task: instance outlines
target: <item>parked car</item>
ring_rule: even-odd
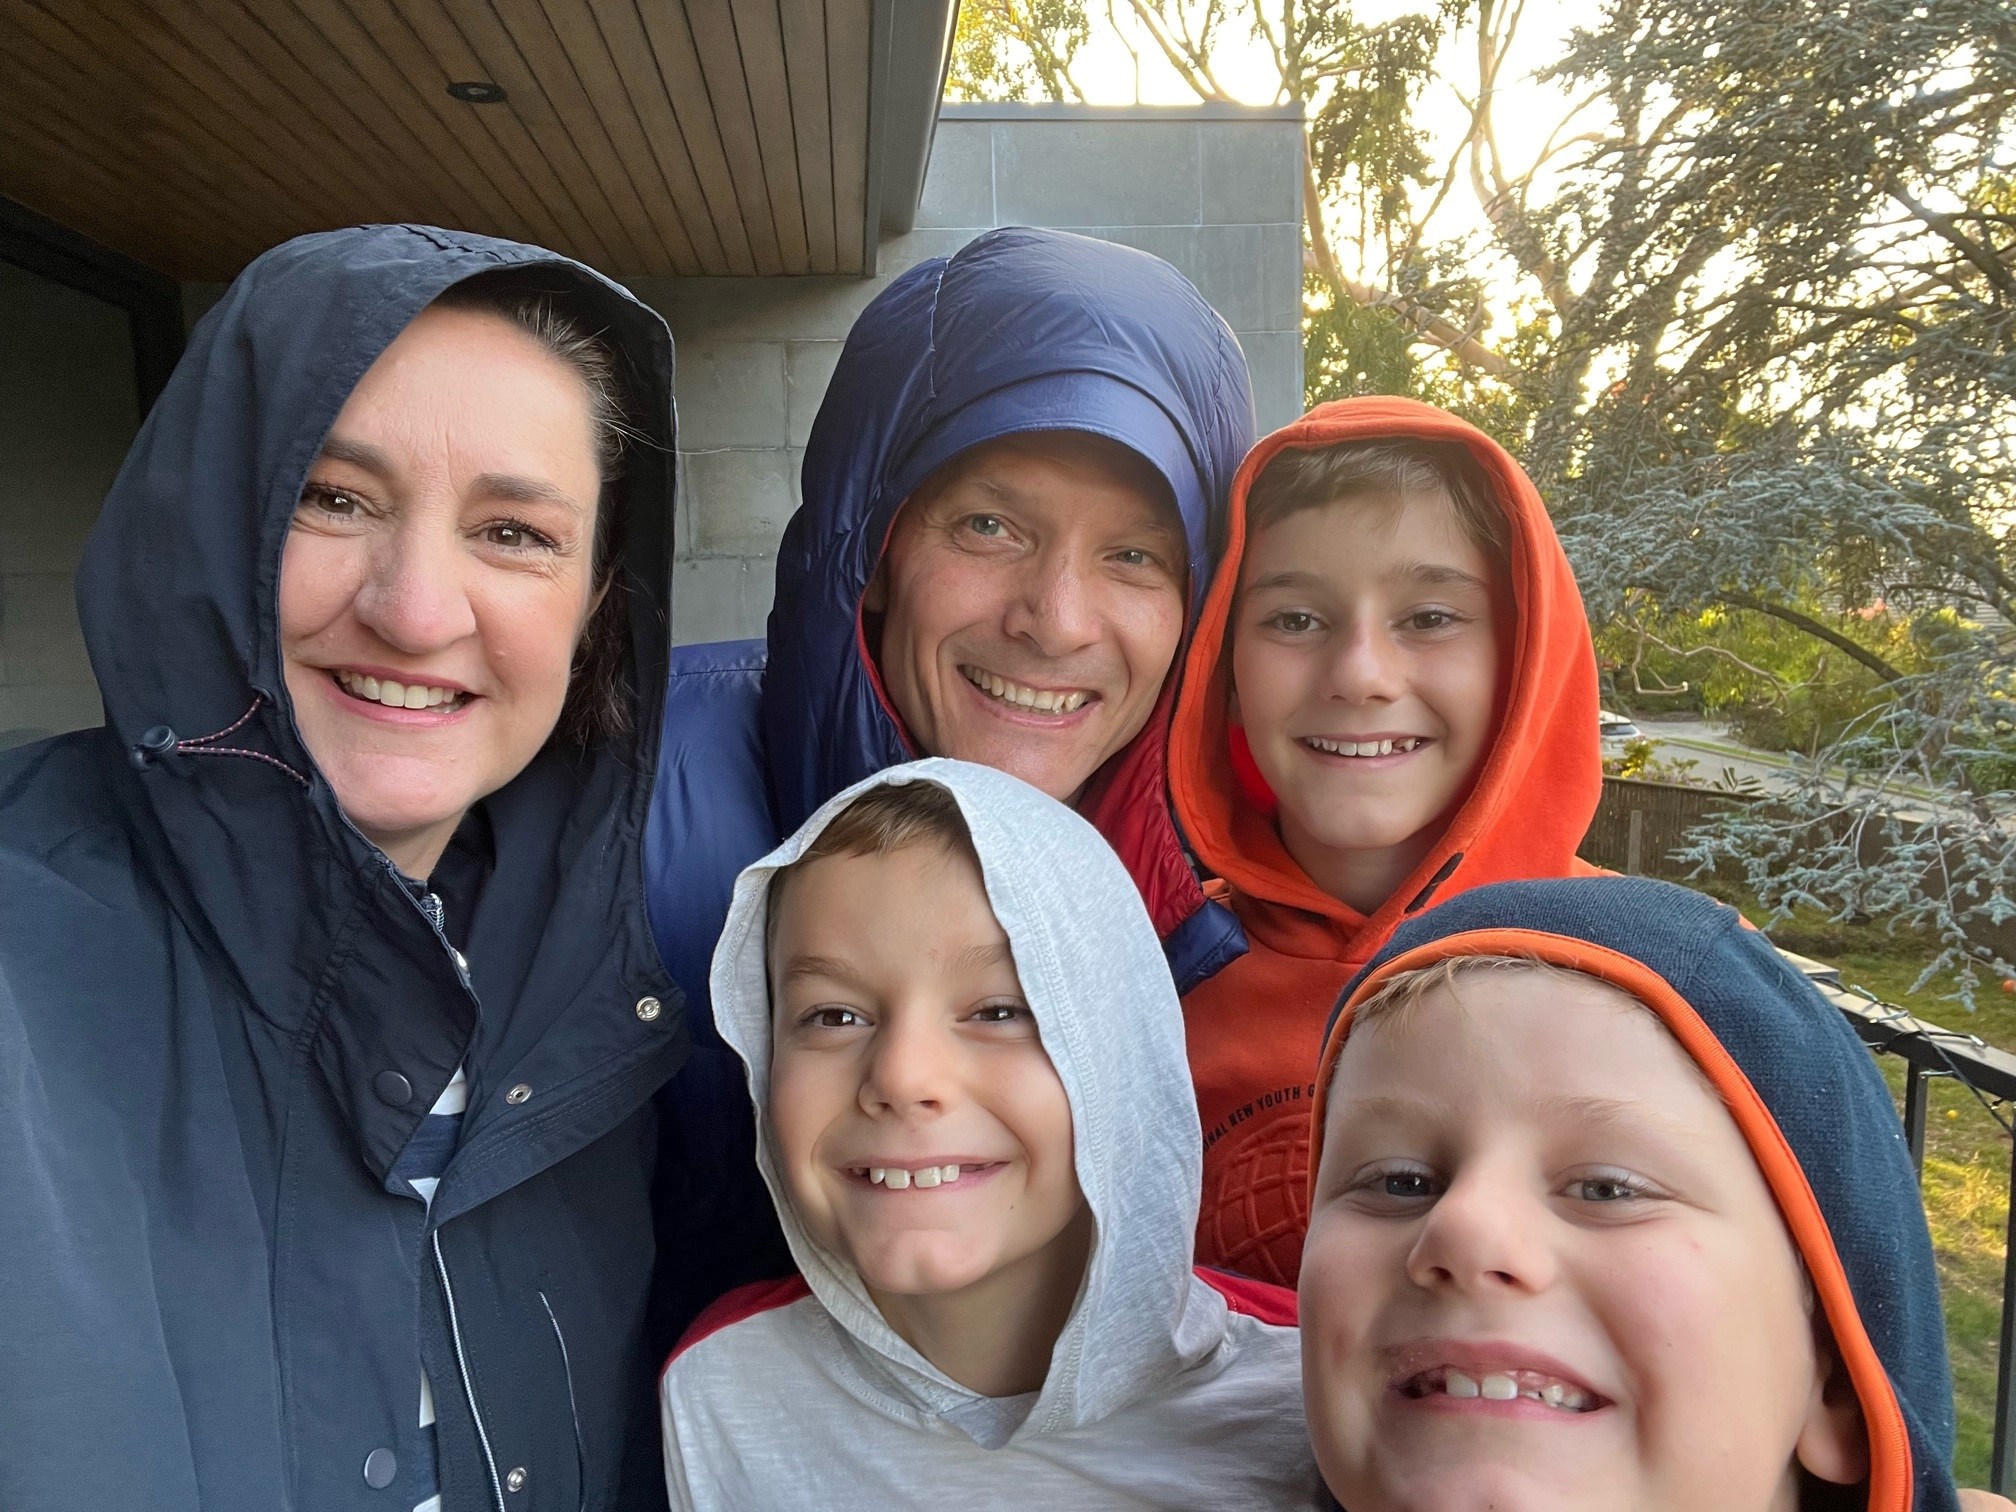
[[[1643,738],[1642,730],[1629,718],[1606,710],[1599,710],[1598,718],[1601,753],[1606,757],[1621,757],[1625,752],[1626,743],[1631,740]]]

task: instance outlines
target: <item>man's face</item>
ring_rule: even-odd
[[[905,726],[925,753],[980,763],[1019,777],[1061,801],[1073,802],[1091,776],[1142,729],[1153,709],[1183,634],[1187,572],[1186,541],[1172,506],[1153,489],[1144,463],[1113,443],[1074,433],[1047,433],[988,444],[954,459],[950,482],[928,483],[901,509],[863,608],[881,616],[878,662],[886,690]]]
[[[798,1218],[819,1242],[854,1266],[876,1299],[944,1296],[988,1283],[995,1301],[1043,1291],[1056,1278],[1066,1307],[1081,1277],[1090,1227],[1075,1171],[1072,1116],[1066,1092],[1041,1042],[1000,925],[972,860],[924,843],[877,856],[832,856],[807,863],[782,884],[770,948],[774,1041],[770,1073],[770,1114],[783,1180]]]
[[[1801,1265],[1769,1189],[1730,1114],[1654,1015],[1625,995],[1588,977],[1501,968],[1466,977],[1355,1033],[1339,1058],[1300,1286],[1308,1423],[1327,1484],[1351,1512],[1700,1512],[1790,1512],[1798,1506],[1794,1457],[1827,1480],[1858,1479],[1859,1408],[1824,1401],[1828,1356],[1817,1347]]]

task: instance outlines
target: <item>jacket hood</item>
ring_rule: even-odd
[[[1358,1004],[1390,976],[1457,955],[1525,955],[1597,977],[1651,1007],[1719,1092],[1756,1158],[1803,1259],[1862,1406],[1872,1456],[1865,1504],[1870,1512],[1949,1512],[1958,1505],[1950,1474],[1955,1416],[1937,1273],[1917,1184],[1895,1106],[1869,1052],[1833,1006],[1733,909],[1673,884],[1633,878],[1582,878],[1503,884],[1467,892],[1400,928],[1346,993],[1330,1026],[1319,1071],[1310,1170],[1313,1184],[1334,1067]]]
[[[153,725],[167,724],[185,739],[227,726],[243,714],[255,693],[265,701],[256,720],[270,753],[305,774],[314,765],[293,728],[276,642],[279,558],[306,473],[342,406],[369,367],[421,310],[452,286],[478,274],[513,268],[540,275],[602,318],[632,370],[626,376],[648,438],[627,460],[618,505],[624,514],[639,694],[638,740],[653,739],[665,668],[670,519],[664,502],[671,475],[671,340],[662,320],[614,284],[582,266],[535,247],[420,226],[376,226],[302,236],[255,259],[203,319],[114,482],[88,545],[78,582],[79,613],[110,724],[128,745]]]
[[[1232,483],[1225,553],[1191,645],[1170,743],[1170,785],[1180,825],[1202,863],[1243,894],[1313,916],[1329,932],[1343,931],[1353,952],[1368,951],[1406,916],[1459,889],[1519,878],[1568,875],[1602,791],[1597,676],[1590,633],[1573,574],[1538,492],[1514,459],[1482,431],[1433,406],[1403,398],[1365,397],[1325,404],[1259,441]],[[1228,746],[1226,710],[1232,617],[1246,537],[1247,495],[1260,472],[1281,452],[1400,437],[1466,445],[1488,479],[1510,539],[1511,630],[1500,653],[1500,716],[1478,776],[1435,847],[1377,911],[1368,917],[1322,891],[1285,850],[1272,821],[1243,795]]]
[[[420,991],[466,1008],[485,1063],[537,1067],[552,1087],[597,1063],[639,1100],[673,1068],[684,1041],[677,1014],[645,1036],[630,1008],[639,993],[671,994],[645,922],[638,838],[651,786],[666,670],[674,440],[672,338],[659,317],[598,273],[539,248],[417,225],[363,227],[299,237],[257,258],[202,320],[109,491],[78,576],[79,613],[113,737],[138,769],[127,784],[137,829],[179,911],[212,934],[242,980],[246,1002],[284,1029],[300,1030],[338,1000],[315,1050],[342,1099],[369,1109],[374,1068],[431,1061],[409,1027]],[[480,1020],[437,935],[385,857],[349,823],[298,734],[281,666],[277,604],[280,558],[306,472],[358,380],[416,315],[445,290],[473,276],[508,269],[568,297],[611,338],[642,435],[605,497],[623,525],[619,577],[630,611],[631,732],[585,751],[554,741],[482,807],[496,877],[465,924]],[[397,1151],[365,1139],[367,1157],[382,1174]],[[453,1216],[459,1197],[444,1187],[436,1217]],[[544,1127],[564,1145],[556,1106]]]
[[[867,307],[850,334],[811,433],[802,473],[803,503],[787,526],[780,549],[761,717],[778,828],[790,832],[835,793],[873,772],[918,756],[884,696],[861,628],[860,605],[900,505],[937,466],[976,444],[1025,431],[1069,429],[1105,436],[1141,454],[1168,480],[1186,530],[1192,615],[1203,598],[1228,486],[1253,434],[1252,403],[1245,361],[1234,336],[1187,279],[1159,257],[1070,233],[1015,227],[986,233],[950,257],[928,260],[902,275]],[[1144,732],[1096,776],[1080,807],[1128,862],[1163,936],[1203,907],[1169,822],[1164,794],[1164,751],[1175,668]]]
[[[1005,932],[1043,1044],[1067,1093],[1073,1119],[1076,1173],[1095,1220],[1095,1237],[1083,1284],[1036,1402],[1011,1430],[1015,1443],[1084,1427],[1168,1388],[1182,1370],[1208,1358],[1225,1339],[1228,1313],[1216,1293],[1192,1284],[1191,1242],[1201,1178],[1200,1130],[1189,1088],[1179,1005],[1157,941],[1134,886],[1110,850],[1077,814],[1013,777],[976,765],[934,758],[886,770],[832,799],[783,846],[742,873],[714,963],[711,988],[720,1033],[745,1061],[757,1114],[759,1159],[796,1261],[812,1291],[889,1393],[984,1440],[1003,1428],[988,1421],[990,1403],[940,1373],[886,1324],[853,1268],[820,1245],[795,1218],[783,1185],[770,1129],[768,1086],[772,1042],[765,934],[770,884],[857,795],[879,786],[921,781],[942,786],[956,798],[979,856],[989,901]]]

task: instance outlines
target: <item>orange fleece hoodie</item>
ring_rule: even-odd
[[[1188,1046],[1206,1144],[1197,1262],[1285,1285],[1295,1285],[1307,1216],[1306,1181],[1312,1083],[1327,1019],[1343,988],[1405,918],[1462,890],[1498,881],[1569,876],[1594,870],[1575,858],[1601,791],[1597,676],[1589,630],[1574,577],[1537,491],[1516,462],[1483,432],[1437,408],[1409,399],[1370,397],[1325,404],[1257,443],[1232,485],[1226,548],[1190,649],[1170,745],[1170,781],[1178,819],[1203,866],[1223,879],[1252,949],[1184,998]],[[1244,797],[1231,765],[1225,716],[1232,614],[1243,553],[1247,495],[1259,472],[1281,451],[1400,437],[1464,443],[1482,468],[1509,528],[1511,600],[1500,670],[1500,718],[1476,779],[1419,867],[1370,918],[1320,890],[1283,847],[1273,822]]]

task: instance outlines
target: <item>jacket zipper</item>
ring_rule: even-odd
[[[436,1230],[430,1238],[438,1274],[446,1302],[458,1370],[482,1450],[491,1484],[497,1512],[506,1512],[503,1491],[489,1437],[476,1399],[464,1349],[454,1294]]]
[[[430,1237],[436,1267],[447,1308],[459,1376],[483,1454],[497,1512],[506,1512],[503,1490],[490,1440],[475,1393],[465,1351],[453,1289],[436,1229]],[[464,958],[447,939],[445,932],[445,909],[440,898],[430,889],[417,901],[421,912],[433,929],[456,969],[461,985],[473,1000],[474,996]]]

